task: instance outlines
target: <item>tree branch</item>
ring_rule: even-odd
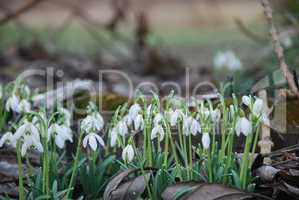
[[[288,66],[286,63],[283,49],[280,43],[278,35],[278,32],[274,24],[273,19],[273,12],[269,2],[269,0],[261,0],[262,6],[263,6],[265,15],[267,19],[268,23],[270,27],[270,34],[272,42],[274,47],[274,51],[278,59],[280,65],[280,69],[281,69],[284,76],[286,80],[291,91],[299,98],[299,91],[294,80],[294,78],[292,74],[289,70]]]

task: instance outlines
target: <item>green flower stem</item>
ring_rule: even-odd
[[[167,164],[168,159],[169,149],[169,139],[171,132],[168,131],[167,124],[166,127],[167,131],[166,129],[166,135],[164,147],[164,154],[165,152],[164,156],[164,160],[163,164],[166,169],[168,162]]]
[[[146,156],[148,156],[149,166],[152,166],[152,157],[151,142],[151,136],[149,131],[148,131],[147,138],[147,151],[148,155]],[[150,127],[148,127],[148,130],[149,130]]]
[[[20,151],[20,141],[18,141],[17,144],[17,155],[18,167],[18,171],[19,185],[18,190],[19,188],[19,200],[25,200],[25,195],[23,181],[23,172],[22,161]]]
[[[189,169],[190,177],[191,181],[193,178],[193,174],[192,169],[193,171],[193,166],[192,151],[192,138],[191,134],[188,136],[189,140]]]
[[[77,168],[79,157],[81,147],[81,143],[83,135],[83,131],[81,131],[79,136],[76,152],[73,168],[73,169],[71,177],[69,184],[68,191],[66,197],[68,199],[70,195],[72,190],[71,189],[74,185],[77,173]]]
[[[254,158],[255,153],[258,140],[259,136],[259,134],[260,126],[258,126],[255,133],[253,145],[252,149],[251,154],[249,165],[248,167],[251,168],[252,164],[253,164]]]
[[[214,126],[213,130],[212,135],[213,133],[212,138],[212,155],[214,155],[216,147],[216,131]]]
[[[213,171],[212,167],[212,163],[211,154],[210,150],[207,150],[208,162],[208,179],[209,183],[212,183],[213,181],[213,172],[212,169]]]
[[[252,134],[249,134],[246,139],[245,149],[243,154],[242,159],[240,175],[241,188],[244,189],[246,189],[246,179],[248,168],[248,158],[251,145],[252,138]]]
[[[234,136],[233,132],[234,131],[230,132],[229,137],[228,135],[229,139],[227,153],[227,157],[224,170],[223,184],[226,184],[228,179],[228,175],[229,169],[230,169],[232,164],[233,148]]]

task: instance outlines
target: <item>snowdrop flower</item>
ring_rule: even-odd
[[[124,137],[124,136],[128,134],[128,129],[127,125],[125,121],[122,120],[118,122],[117,127],[118,134],[119,134]]]
[[[196,134],[201,132],[201,127],[199,122],[192,117],[187,117],[186,119],[186,116],[183,122],[183,127],[184,133],[187,137],[190,133],[195,136]]]
[[[37,138],[32,135],[24,135],[24,137],[21,149],[21,155],[24,157],[28,149],[32,147],[36,148],[38,151],[42,153],[43,151],[43,147],[40,141],[39,137]]]
[[[99,113],[94,113],[90,115],[89,115],[84,119],[83,120],[81,124],[82,129],[84,130],[84,129],[88,131],[88,130],[92,129],[96,129],[94,130],[99,131],[103,129],[104,125],[104,121],[102,117]]]
[[[89,145],[93,151],[96,151],[98,145],[96,144],[98,143],[102,146],[103,146],[104,148],[105,144],[103,140],[100,136],[95,133],[90,133],[86,135],[83,140],[83,147],[86,148],[88,143]]]
[[[216,109],[212,111],[211,114],[212,121],[215,123],[218,123],[219,122],[221,117],[221,113],[219,109]]]
[[[249,107],[251,104],[251,97],[249,96],[244,95],[242,98],[242,103],[247,106]]]
[[[225,52],[218,52],[215,57],[214,60],[214,65],[217,69],[221,69],[226,68],[233,71],[238,70],[240,70],[242,68],[242,64],[241,62],[232,51],[227,51]]]
[[[114,128],[111,130],[110,141],[110,146],[113,147],[116,145],[117,141],[118,134],[116,128]]]
[[[7,101],[5,106],[7,111],[13,110],[11,111],[15,112],[18,112],[19,106],[19,99],[14,93]]]
[[[138,114],[141,109],[140,105],[139,104],[135,104],[131,106],[129,110],[129,116],[132,118],[130,119],[134,119]]]
[[[8,132],[4,134],[0,140],[0,147],[1,147],[6,143],[11,143],[12,142],[12,138],[13,134],[10,132]],[[14,146],[15,146],[15,144],[11,144]]]
[[[17,112],[20,113],[25,113],[30,111],[31,109],[31,105],[28,100],[24,99],[22,100],[21,100],[18,106]]]
[[[158,133],[159,135],[160,142],[163,141],[165,133],[161,125],[158,125],[156,126],[152,129],[151,136],[151,140],[156,139],[154,138],[158,137]]]
[[[134,158],[134,150],[132,146],[133,145],[128,144],[130,145],[128,145],[123,149],[122,154],[122,159],[126,162],[132,162],[132,161]]]
[[[52,135],[55,139],[55,142],[58,147],[62,149],[63,147],[64,149],[65,142],[66,140],[70,140],[68,141],[73,142],[72,137],[72,133],[71,129],[67,126],[63,125],[59,125],[55,123],[56,124],[52,124],[48,130],[48,141]]]
[[[154,122],[153,120],[154,126],[156,126],[162,121],[163,117],[164,116],[160,113],[156,114],[156,116],[154,118]]]
[[[175,111],[171,110],[169,113],[170,123],[171,126],[175,126],[177,123],[178,119],[182,116],[183,116],[183,114],[181,110],[176,109]]]
[[[15,140],[15,141],[26,135],[31,135],[37,139],[35,140],[39,140],[40,137],[38,129],[33,123],[26,121],[18,128],[13,136],[13,140]]]
[[[134,125],[135,131],[142,130],[143,130],[144,126],[144,122],[143,118],[141,114],[139,114],[135,117],[134,121]]]
[[[26,121],[25,120],[24,124],[19,127],[14,134],[11,139],[12,143],[16,143],[20,138],[22,140],[21,155],[24,156],[29,148],[32,147],[36,148],[39,152],[43,152],[43,148],[41,143],[40,140],[40,136],[39,132],[37,128],[33,123]]]
[[[152,111],[152,104],[150,104],[147,108],[146,112],[147,116],[150,116]]]
[[[239,118],[236,123],[235,129],[237,137],[238,135],[239,137],[242,132],[244,136],[248,136],[252,131],[252,127],[251,122],[245,117],[241,117],[243,118]]]
[[[133,119],[129,116],[131,115],[126,115],[125,117],[124,115],[123,121],[125,121],[127,125],[127,126],[131,126],[133,122]],[[135,116],[135,118],[136,118],[136,117]]]
[[[252,112],[254,115],[258,116],[262,113],[263,105],[263,100],[259,98],[257,98],[254,103],[253,105]]]
[[[210,143],[210,138],[209,134],[205,132],[204,134],[203,132],[202,139],[202,144],[204,149],[209,149]]]

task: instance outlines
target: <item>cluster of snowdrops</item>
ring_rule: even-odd
[[[237,187],[246,190],[252,190],[254,183],[251,171],[257,146],[260,128],[264,124],[269,125],[267,114],[263,112],[263,100],[253,96],[243,96],[240,101],[233,95],[230,105],[219,93],[219,100],[215,102],[193,99],[187,102],[171,94],[162,100],[155,93],[151,98],[147,98],[141,94],[135,98],[133,103],[119,106],[109,122],[105,122],[96,105],[90,102],[86,109],[86,116],[79,120],[78,131],[74,131],[73,113],[58,103],[50,112],[44,107],[33,107],[31,90],[22,82],[18,80],[1,88],[1,130],[7,132],[1,136],[0,146],[10,146],[16,149],[16,153],[19,169],[19,199],[69,199],[86,197],[90,199],[100,198],[108,182],[119,171],[129,169],[145,169],[149,167],[156,170],[147,182],[146,193],[147,198],[154,199],[159,199],[161,193],[167,186],[179,181],[203,181],[213,183],[220,183]],[[236,142],[236,138],[243,135],[245,143],[240,159],[234,149]],[[33,167],[29,159],[32,153],[40,155],[40,164]],[[70,159],[66,159],[65,143],[72,143],[74,147]],[[81,194],[77,196],[78,185],[80,185]],[[27,170],[22,170],[25,164]],[[145,174],[144,170],[140,171]]]

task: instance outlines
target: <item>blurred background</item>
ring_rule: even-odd
[[[233,91],[239,93],[248,93],[254,85],[267,75],[272,77],[272,88],[277,85],[273,72],[279,68],[270,40],[268,25],[263,12],[263,8],[259,0],[117,0],[12,0],[0,2],[0,82],[6,82],[11,81],[21,72],[28,69],[52,67],[63,70],[64,75],[56,78],[65,81],[69,81],[77,78],[98,81],[98,70],[107,69],[116,69],[124,71],[136,85],[142,81],[149,81],[158,85],[167,80],[176,82],[184,88],[185,84],[185,69],[190,68],[191,86],[203,81],[209,81],[217,85],[221,82],[234,82]],[[274,19],[280,33],[279,37],[287,56],[287,62],[295,74],[299,62],[297,46],[299,2],[295,0],[271,1],[274,12]],[[127,89],[122,78],[108,73],[103,80],[104,92],[126,95]],[[28,81],[32,87],[41,87],[45,81],[41,76]],[[160,93],[168,93],[167,89],[163,88]],[[271,87],[268,83],[262,87]],[[277,79],[281,82],[281,74]]]

